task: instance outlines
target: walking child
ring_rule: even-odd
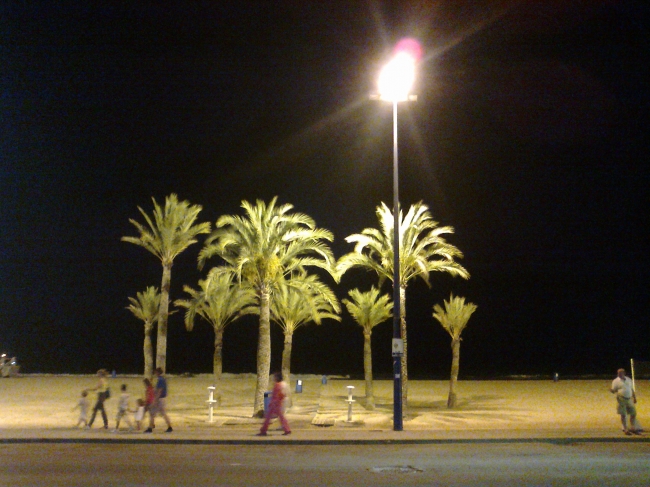
[[[88,393],[85,389],[81,394],[81,397],[72,411],[79,409],[79,418],[76,427],[84,426],[88,426],[88,418],[89,402],[87,398]]]
[[[137,409],[136,409],[134,418],[136,423],[136,430],[140,431],[141,429],[143,419],[144,421],[145,407],[145,403],[143,399],[139,398],[138,400],[137,398]]]
[[[123,417],[129,428],[129,432],[133,430],[133,425],[128,415],[129,411],[129,403],[130,395],[126,392],[127,388],[127,384],[121,384],[121,393],[118,405],[118,410],[116,418],[116,426],[113,432],[117,432],[119,429],[120,422]]]

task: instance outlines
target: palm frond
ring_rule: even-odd
[[[310,275],[302,273],[285,280],[279,281],[274,289],[273,298],[271,305],[271,318],[282,327],[285,332],[291,334],[299,327],[308,323],[313,322],[318,325],[322,323],[322,319],[331,319],[339,321],[340,306],[334,292],[315,275]]]
[[[392,317],[392,303],[388,295],[384,294],[380,295],[380,291],[373,286],[368,292],[362,292],[355,288],[348,292],[350,299],[343,299],[342,301],[353,318],[368,334],[376,326]]]
[[[257,308],[255,292],[249,287],[241,285],[237,282],[233,282],[233,273],[227,268],[213,268],[210,272],[207,279],[199,281],[200,290],[196,290],[188,286],[184,286],[184,291],[190,295],[190,299],[181,299],[174,301],[175,306],[186,309],[185,318],[185,324],[188,331],[192,331],[196,318],[200,317],[212,325],[215,330],[221,330],[240,316],[251,313],[251,308]]]
[[[333,234],[325,229],[317,228],[313,219],[304,213],[291,212],[293,206],[289,204],[277,205],[277,196],[267,204],[259,199],[253,204],[247,201],[241,203],[246,215],[224,215],[217,220],[215,229],[206,240],[206,244],[199,254],[199,265],[203,266],[208,259],[218,257],[234,270],[241,282],[247,282],[254,287],[267,286],[279,281],[286,275],[311,267],[321,268],[335,276],[335,258],[327,243],[333,240]]]
[[[157,288],[152,286],[146,288],[144,292],[138,292],[135,298],[129,297],[128,299],[131,304],[126,307],[135,317],[149,325],[155,324],[158,319],[158,313],[160,302],[160,294]]]
[[[419,276],[429,286],[430,272],[445,272],[455,276],[469,278],[469,272],[455,260],[463,257],[462,252],[444,239],[443,235],[453,233],[453,228],[449,226],[441,227],[433,219],[426,205],[421,202],[411,206],[405,215],[400,214],[400,227],[399,232],[400,286],[404,288],[411,279]],[[354,251],[340,258],[336,267],[336,276],[339,280],[345,272],[354,267],[360,267],[375,272],[381,281],[388,279],[393,280],[393,233],[394,223],[393,212],[383,201],[376,209],[380,229],[366,228],[361,233],[348,236],[345,241],[355,244]]]
[[[466,326],[471,316],[476,311],[477,307],[474,303],[465,303],[465,297],[455,297],[451,293],[449,301],[444,300],[444,309],[438,304],[434,305],[433,310],[434,310],[433,317],[440,322],[443,327],[450,335],[455,340],[459,340],[462,332]]]
[[[136,227],[139,237],[124,236],[120,240],[141,246],[155,255],[164,263],[170,263],[189,246],[197,242],[196,237],[200,234],[206,234],[210,232],[210,226],[209,222],[195,223],[202,208],[200,205],[192,205],[187,201],[179,201],[176,194],[171,194],[166,198],[164,208],[159,205],[153,197],[153,218],[139,206],[138,210],[146,221],[146,226],[132,219],[128,220]]]

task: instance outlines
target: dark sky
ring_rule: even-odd
[[[239,213],[241,200],[280,198],[335,233],[334,252],[339,256],[352,249],[343,238],[377,223],[374,210],[381,201],[392,202],[392,106],[369,100],[380,68],[400,38],[415,37],[424,47],[416,82],[417,103],[399,107],[401,203],[405,206],[423,200],[441,224],[456,227],[449,240],[466,254],[462,262],[472,276],[468,282],[438,274],[431,289],[414,281],[407,293],[411,377],[448,376],[451,340],[431,316],[433,306],[454,292],[479,305],[462,337],[461,377],[488,377],[503,374],[598,374],[611,372],[631,358],[650,360],[648,221],[649,24],[650,8],[642,1],[380,1],[174,2],[142,1],[3,2],[1,7],[1,135],[0,349],[17,357],[26,372],[91,372],[101,367],[136,373],[142,370],[142,326],[125,308],[128,297],[150,285],[160,286],[161,265],[152,254],[119,239],[137,232],[127,221],[171,193],[204,207],[200,220],[214,222],[219,215]],[[361,374],[362,334],[346,313],[343,322],[299,329],[294,337],[293,372]],[[186,333],[179,313],[170,317],[168,370],[173,373],[211,371],[212,331],[206,324]],[[234,323],[225,334],[224,371],[255,372],[256,323],[249,319]],[[183,297],[182,284],[195,285],[202,274],[195,267],[200,244],[178,257],[172,272],[172,299]],[[375,373],[389,375],[391,323],[384,323],[373,333]],[[351,272],[335,290],[341,299],[353,285],[366,289],[374,282],[370,274]],[[281,335],[274,330],[273,367],[279,366]]]

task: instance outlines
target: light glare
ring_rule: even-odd
[[[407,101],[409,93],[414,81],[415,75],[415,60],[408,52],[398,52],[395,56],[382,70],[379,76],[378,87],[381,99],[393,102]]]

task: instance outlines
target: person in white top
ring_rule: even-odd
[[[120,422],[122,418],[123,418],[129,428],[129,431],[133,431],[133,425],[129,417],[128,413],[130,412],[129,405],[130,395],[126,391],[127,387],[126,384],[121,384],[121,394],[119,399],[118,408],[116,419],[116,426],[113,432],[117,432],[119,429]]]
[[[79,418],[76,427],[82,426],[87,426],[88,422],[89,401],[87,397],[88,393],[84,390],[81,395],[81,397],[76,405],[73,410],[79,409]]]
[[[145,409],[145,403],[143,399],[137,399],[137,409],[136,409],[134,418],[136,423],[136,428],[138,431],[141,429],[142,423],[144,419]]]
[[[620,415],[623,428],[623,432],[627,435],[638,434],[642,433],[635,427],[636,423],[636,409],[635,405],[637,401],[631,379],[625,375],[626,371],[622,368],[617,370],[617,376],[613,381],[610,390],[610,392],[616,395],[617,401],[617,413]],[[630,417],[630,426],[628,429],[627,420],[628,414]]]

